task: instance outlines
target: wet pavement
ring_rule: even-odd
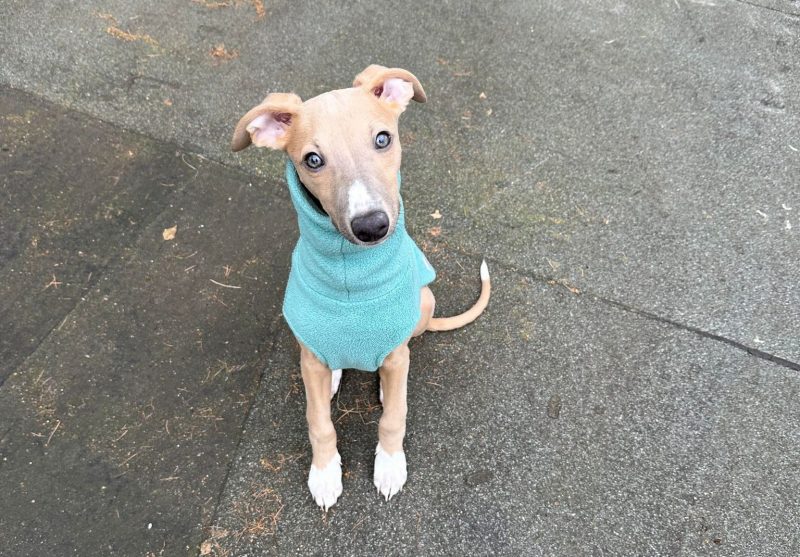
[[[686,1],[661,3],[431,3],[385,7],[375,4],[166,1],[44,4],[10,1],[0,7],[0,322],[0,531],[8,555],[715,555],[795,556],[800,550],[799,470],[800,264],[799,9],[796,2]],[[433,286],[440,314],[456,313],[473,302],[478,289],[477,266],[485,255],[493,274],[493,299],[484,317],[461,331],[425,335],[412,343],[408,438],[409,482],[388,505],[373,492],[372,457],[380,413],[374,375],[348,371],[333,407],[345,472],[343,497],[327,515],[307,495],[305,476],[310,462],[296,349],[279,312],[296,230],[277,153],[228,154],[229,135],[238,117],[270,91],[294,90],[304,98],[342,86],[373,61],[408,68],[420,78],[431,100],[409,107],[401,122],[407,226],[440,274]]]

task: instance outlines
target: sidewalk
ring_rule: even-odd
[[[0,147],[0,493],[0,552],[12,555],[642,555],[796,555],[800,550],[800,459],[797,448],[800,425],[800,256],[799,17],[794,2],[675,1],[652,6],[615,2],[396,4],[389,13],[374,4],[150,1],[46,5],[13,0],[0,6]],[[413,342],[407,449],[410,481],[388,505],[373,492],[371,468],[379,410],[374,376],[348,371],[333,409],[345,469],[344,496],[326,516],[313,505],[304,483],[310,459],[296,349],[279,312],[296,231],[278,154],[226,152],[231,128],[269,90],[293,90],[305,98],[348,83],[364,66],[375,61],[412,69],[424,85],[431,102],[410,107],[401,121],[407,225],[439,273],[434,289],[440,314],[456,313],[475,300],[479,259],[488,257],[494,294],[486,315],[463,331],[426,335]]]

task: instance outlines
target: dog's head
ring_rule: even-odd
[[[394,232],[399,213],[398,173],[401,161],[401,150],[398,131],[398,118],[410,101],[425,102],[426,96],[417,78],[406,70],[372,65],[356,76],[352,88],[330,91],[303,102],[297,95],[290,93],[273,93],[242,117],[235,128],[231,149],[238,152],[251,144],[285,151],[293,162],[301,181],[329,216],[333,224],[350,242],[361,245],[376,245]]]

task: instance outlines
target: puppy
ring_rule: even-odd
[[[397,121],[411,100],[422,103],[427,97],[417,78],[406,70],[371,65],[356,77],[351,88],[329,91],[304,102],[293,93],[272,93],[240,119],[233,134],[232,149],[237,152],[252,144],[287,153],[286,177],[301,233],[294,251],[283,307],[284,317],[300,345],[300,363],[306,394],[309,435],[313,456],[307,484],[316,503],[325,510],[335,504],[342,491],[341,461],[336,445],[336,435],[330,412],[330,400],[338,388],[342,368],[379,372],[383,413],[379,423],[373,484],[387,500],[400,491],[408,478],[403,443],[406,426],[406,394],[409,363],[408,339],[428,330],[438,331],[456,329],[476,319],[489,303],[490,281],[485,261],[481,266],[482,289],[477,303],[464,314],[447,318],[433,318],[435,299],[427,285],[435,279],[435,271],[406,231],[400,188],[401,149]]]

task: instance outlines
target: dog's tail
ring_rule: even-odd
[[[475,304],[468,310],[456,316],[440,318],[431,318],[427,327],[426,331],[447,331],[456,329],[464,326],[472,322],[480,316],[487,306],[489,301],[491,290],[491,283],[487,264],[484,259],[480,266],[481,288],[480,296]]]

